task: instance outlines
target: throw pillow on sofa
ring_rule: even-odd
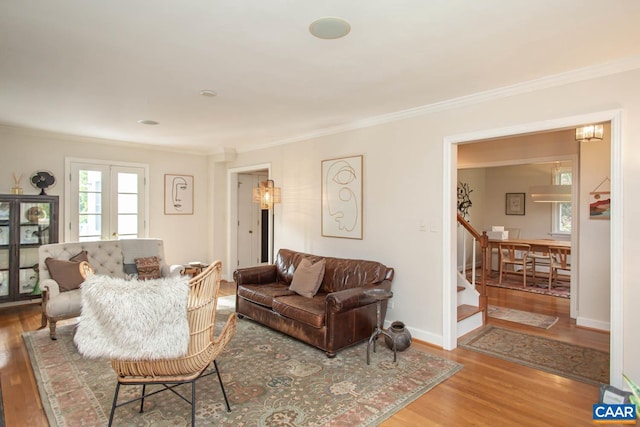
[[[299,264],[294,273],[292,281],[289,289],[305,297],[311,298],[318,292],[324,276],[326,263],[324,259],[312,264],[311,261],[305,258]]]
[[[67,260],[61,260],[49,257],[45,259],[45,263],[52,279],[58,283],[61,292],[65,292],[71,290],[78,289],[85,279],[80,268],[82,263],[88,263],[87,251],[83,251]]]
[[[135,258],[135,261],[138,274],[138,277],[140,280],[157,279],[161,278],[160,263],[159,257],[155,256],[150,256],[152,257]]]

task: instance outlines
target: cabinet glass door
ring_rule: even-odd
[[[9,267],[10,221],[10,202],[0,202],[0,297],[9,295]]]
[[[46,202],[42,203],[32,202],[20,202],[20,231],[19,240],[20,249],[19,270],[19,294],[30,294],[39,295],[41,292],[39,287],[38,272],[38,247],[43,244],[48,244],[51,240],[51,204]]]

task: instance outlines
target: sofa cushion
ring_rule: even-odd
[[[303,259],[295,270],[291,284],[289,289],[304,297],[311,298],[317,293],[325,273],[325,260],[323,259],[312,264],[311,260],[307,259]]]
[[[312,262],[316,262],[322,259],[326,261],[324,276],[319,291],[327,293],[335,292],[360,286],[380,283],[386,279],[391,280],[393,276],[392,270],[388,269],[385,265],[375,261],[326,257],[302,253],[287,249],[280,249],[277,255],[275,263],[277,270],[277,276],[279,281],[285,282],[290,284],[297,267],[303,259],[308,259]]]
[[[286,284],[277,282],[275,283],[260,285],[242,285],[238,287],[237,292],[238,296],[255,303],[268,307],[272,307],[273,298],[282,296],[295,295],[295,292],[291,291]]]
[[[316,328],[320,328],[324,325],[326,301],[326,294],[319,294],[311,298],[304,297],[299,295],[285,296],[279,297],[274,299],[272,308],[277,313],[283,316],[309,325]]]
[[[78,289],[85,279],[80,268],[82,262],[87,262],[87,251],[83,251],[67,260],[61,260],[49,257],[45,259],[45,263],[52,279],[58,283],[61,292],[65,292]]]
[[[139,280],[145,280],[158,279],[161,277],[160,262],[159,258],[156,256],[146,257],[136,258],[135,261]]]

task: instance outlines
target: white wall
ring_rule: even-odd
[[[38,194],[37,190],[28,183],[28,179],[32,172],[42,169],[51,171],[57,179],[56,185],[48,190],[48,194],[60,196],[60,240],[64,240],[64,189],[67,182],[64,178],[65,157],[71,157],[148,164],[150,177],[148,185],[149,197],[149,237],[164,238],[166,259],[171,263],[185,263],[193,260],[210,261],[215,257],[210,248],[211,229],[208,168],[206,156],[201,156],[151,149],[147,146],[124,145],[114,141],[93,140],[0,126],[0,192],[8,194],[13,184],[12,172],[24,175],[22,185],[25,194]],[[164,215],[164,173],[194,175],[194,215]]]
[[[610,316],[610,228],[610,221],[598,219],[589,219],[589,193],[593,191],[607,178],[611,176],[610,165],[610,147],[609,132],[605,132],[605,140],[598,142],[585,142],[581,144],[581,168],[583,172],[580,177],[580,190],[579,241],[580,247],[590,250],[581,250],[579,254],[579,263],[578,315],[577,324],[600,329],[607,329]],[[609,182],[605,182],[597,191],[610,191]]]
[[[449,136],[536,122],[619,108],[623,108],[624,170],[624,196],[617,206],[628,212],[640,211],[640,202],[631,185],[640,179],[640,145],[633,143],[640,140],[640,71],[631,71],[606,77],[528,92],[522,94],[432,113],[378,126],[321,137],[304,142],[242,154],[228,166],[235,167],[271,161],[274,180],[283,190],[281,209],[276,211],[276,249],[282,247],[328,255],[374,259],[396,268],[396,277],[393,284],[395,309],[389,311],[388,320],[400,319],[409,325],[417,338],[436,343],[442,343],[442,259],[443,235],[442,225],[444,139]],[[358,241],[320,237],[320,160],[355,154],[364,154],[364,240]],[[624,370],[636,378],[640,377],[640,366],[632,362],[640,359],[640,347],[634,342],[637,338],[635,331],[640,315],[632,301],[640,301],[640,288],[634,285],[640,273],[639,247],[630,243],[640,236],[640,228],[633,220],[634,215],[627,214],[622,225],[625,237],[623,282],[624,314]],[[421,223],[426,225],[426,232],[418,230]]]

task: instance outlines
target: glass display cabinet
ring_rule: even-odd
[[[36,195],[12,195],[0,195],[0,303],[38,298],[41,293],[39,286],[38,267],[38,247],[43,244],[58,243],[58,211],[59,203],[58,196]]]

